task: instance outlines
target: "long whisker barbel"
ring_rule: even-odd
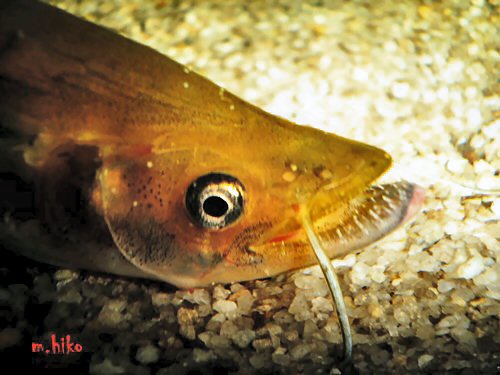
[[[309,240],[322,271],[324,275],[338,315],[340,322],[341,331],[343,340],[343,353],[342,362],[345,364],[351,362],[352,352],[352,335],[341,288],[334,268],[331,261],[326,254],[321,245],[319,239],[315,233],[310,216],[303,207],[301,210],[301,220]]]

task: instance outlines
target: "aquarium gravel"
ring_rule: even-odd
[[[133,0],[83,1],[51,1],[57,6],[148,45],[201,73],[226,89],[275,114],[384,148],[397,162],[387,179],[404,178],[427,188],[424,210],[411,222],[361,252],[335,261],[353,333],[353,369],[340,368],[337,359],[342,347],[339,326],[323,276],[318,266],[268,279],[181,291],[160,282],[127,279],[87,272],[57,269],[4,253],[0,273],[1,328],[0,351],[12,359],[18,355],[32,369],[47,367],[70,367],[74,373],[109,374],[339,374],[350,370],[362,373],[425,373],[496,374],[500,364],[500,272],[499,257],[500,218],[500,106],[498,76],[500,59],[499,0],[405,1],[146,1]],[[61,355],[31,354],[31,342],[49,342],[52,334],[80,343],[84,352]]]

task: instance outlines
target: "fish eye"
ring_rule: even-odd
[[[238,219],[243,212],[244,204],[244,188],[240,181],[234,177],[226,174],[218,173],[209,173],[198,178],[190,184],[186,192],[185,203],[187,211],[193,223],[204,228],[216,230],[221,229],[229,225]]]

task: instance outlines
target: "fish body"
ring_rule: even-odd
[[[391,166],[391,157],[381,149],[306,126],[300,126],[266,112],[240,99],[182,65],[151,49],[48,5],[30,0],[0,0],[0,167],[1,209],[0,240],[5,247],[37,260],[62,266],[90,269],[123,275],[164,280],[179,287],[203,286],[215,282],[233,282],[266,277],[316,263],[315,258],[298,216],[299,208],[306,206],[315,230],[330,259],[360,249],[385,235],[415,212],[423,199],[422,189],[405,181],[378,186],[372,184]]]

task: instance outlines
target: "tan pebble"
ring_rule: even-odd
[[[481,305],[485,303],[486,299],[482,297],[480,298],[478,298],[471,301],[470,302],[469,304],[473,307],[476,307]]]
[[[384,313],[381,307],[377,304],[372,304],[368,305],[368,311],[372,317],[377,318],[378,318],[382,317]]]

